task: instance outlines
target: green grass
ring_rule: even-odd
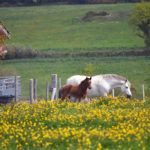
[[[76,51],[80,52],[83,51],[89,51],[110,50],[108,51],[117,50],[123,51],[126,50],[139,48],[144,46],[143,40],[137,37],[132,27],[128,22],[129,17],[125,14],[131,14],[135,4],[111,4],[109,5],[102,4],[98,5],[55,5],[31,7],[18,7],[0,8],[0,17],[2,21],[12,33],[12,38],[6,42],[10,46],[14,45],[27,48],[28,47],[44,51],[57,51],[62,52],[69,51],[67,52]],[[57,73],[62,79],[62,83],[64,84],[66,79],[70,76],[76,74],[83,74],[83,70],[88,63],[90,63],[94,66],[94,70],[93,74],[112,73],[123,75],[129,79],[137,90],[134,95],[138,96],[141,95],[141,84],[145,83],[146,95],[150,96],[150,75],[149,66],[150,62],[148,58],[141,57],[127,58],[120,57],[116,58],[82,57],[83,58],[69,58],[47,59],[29,59],[15,60],[1,61],[0,64],[1,69],[0,71],[0,75],[7,75],[16,74],[21,76],[22,80],[22,88],[23,96],[27,97],[29,94],[29,78],[38,78],[38,94],[40,98],[45,96],[46,81],[50,80],[50,74]],[[88,11],[93,11],[97,12],[102,11],[107,11],[113,15],[113,18],[109,19],[96,19],[90,22],[79,21]]]
[[[86,65],[90,63],[93,67],[93,75],[98,74],[114,73],[117,74],[127,77],[134,87],[135,89],[136,87],[136,92],[133,92],[134,97],[141,97],[141,86],[143,83],[145,84],[146,96],[150,96],[150,70],[149,72],[150,61],[149,57],[127,57],[129,58],[124,57],[102,58],[91,57],[85,58],[87,57],[83,57],[79,58],[69,58],[47,59],[25,59],[17,60],[5,61],[1,61],[0,66],[1,70],[0,72],[3,72],[10,75],[11,74],[16,74],[21,76],[22,86],[22,95],[26,97],[30,96],[29,95],[29,80],[30,78],[34,78],[38,79],[38,96],[41,97],[45,97],[46,89],[46,82],[51,80],[50,79],[51,74],[58,74],[58,77],[62,79],[62,84],[64,84],[67,78],[70,76],[77,74],[81,74],[85,73],[83,71]]]
[[[8,41],[8,45],[12,45],[25,47],[29,47],[40,50],[71,51],[75,50],[78,51],[83,51],[107,49],[106,48],[119,50],[119,49],[124,47],[125,50],[131,48],[144,47],[144,41],[136,36],[132,26],[128,22],[128,16],[115,17],[109,20],[105,19],[97,19],[91,22],[87,22],[79,21],[87,12],[92,11],[107,11],[112,14],[121,13],[128,14],[133,11],[134,4],[113,4],[109,5],[101,4],[99,5],[60,5],[29,7],[20,7],[4,8],[0,8],[0,15],[1,21],[5,24],[12,34],[12,38]]]

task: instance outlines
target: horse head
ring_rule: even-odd
[[[86,79],[81,82],[81,85],[89,89],[91,89],[91,81],[92,77],[86,77]]]
[[[88,84],[88,89],[91,89],[91,81],[92,77],[88,78],[86,77]]]
[[[121,89],[123,93],[128,97],[126,98],[131,98],[132,97],[131,86],[130,82],[127,80],[126,79],[121,88]]]

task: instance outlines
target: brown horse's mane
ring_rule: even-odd
[[[79,85],[80,89],[85,91],[87,89],[88,85],[87,80],[89,80],[89,78],[86,78],[86,79],[82,81]]]

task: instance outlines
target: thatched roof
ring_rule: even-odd
[[[0,38],[4,38],[5,39],[10,38],[11,34],[10,33],[3,24],[2,25],[0,21]]]
[[[7,49],[4,43],[5,40],[10,38],[11,34],[10,33],[2,23],[0,21],[0,59],[3,59],[5,56],[7,52]]]

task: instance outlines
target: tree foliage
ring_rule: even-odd
[[[146,46],[150,48],[150,3],[139,3],[141,4],[137,4],[131,16],[130,21],[134,26],[135,24],[135,26],[138,31],[138,36],[144,39],[144,41],[146,45]]]

